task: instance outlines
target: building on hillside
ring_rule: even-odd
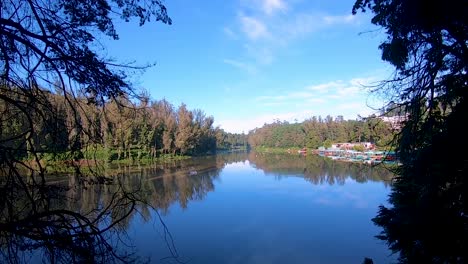
[[[385,116],[380,117],[381,120],[386,123],[389,123],[392,129],[396,130],[400,130],[401,129],[403,124],[408,118],[408,114],[404,115],[400,115],[390,116],[389,117]]]

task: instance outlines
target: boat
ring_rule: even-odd
[[[306,154],[307,153],[307,149],[305,148],[300,149],[302,150],[298,150],[298,153],[302,154]]]

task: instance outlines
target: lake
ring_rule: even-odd
[[[117,229],[109,239],[116,250],[131,253],[140,260],[157,263],[362,263],[365,257],[373,258],[374,263],[388,263],[396,259],[382,242],[374,237],[381,231],[370,221],[376,214],[379,204],[385,204],[390,188],[392,174],[385,168],[333,161],[315,156],[259,154],[252,152],[211,156],[148,166],[111,166],[109,174],[114,173],[122,185],[129,189],[138,189],[147,205],[138,205],[132,213],[117,225]],[[79,212],[88,212],[110,200],[112,187],[80,188],[73,187],[67,192],[74,202],[67,203],[67,207]],[[71,177],[61,182],[71,187],[76,185],[75,180]],[[109,215],[113,220],[119,216],[119,210]]]

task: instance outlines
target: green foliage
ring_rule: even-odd
[[[323,146],[326,148],[330,148],[332,145],[332,141],[330,139],[326,139],[323,143]]]
[[[355,145],[354,147],[353,145],[353,150],[361,152],[363,152],[365,149],[363,145]]]
[[[234,150],[239,149],[237,150],[243,149],[245,150],[249,148],[248,141],[248,136],[244,134],[240,134],[228,133],[221,129],[217,128],[215,132],[216,139],[217,149],[226,150]]]
[[[385,147],[390,143],[394,136],[396,131],[392,129],[389,124],[376,117],[372,117],[359,120],[349,120],[345,121],[342,117],[333,118],[328,115],[325,119],[313,117],[301,123],[291,124],[287,122],[276,122],[272,124],[265,124],[263,127],[255,129],[249,132],[248,138],[250,146],[256,149],[260,147],[279,148],[301,148],[305,146],[311,149],[316,149],[321,146],[331,147],[332,143],[345,142],[372,142],[376,144],[380,147]]]
[[[9,141],[10,146],[17,146],[15,157],[28,160],[36,158],[27,154],[30,149],[40,150],[39,159],[50,162],[56,161],[85,159],[90,160],[108,160],[106,161],[157,159],[161,154],[182,155],[195,155],[214,154],[218,147],[226,149],[245,149],[247,140],[245,135],[227,133],[218,128],[213,128],[214,117],[207,116],[200,110],[189,110],[182,104],[176,112],[172,105],[166,101],[153,101],[149,99],[135,103],[124,97],[106,102],[103,106],[89,105],[83,105],[76,109],[72,109],[65,101],[65,97],[50,92],[44,97],[49,101],[50,115],[57,111],[59,115],[44,122],[35,122],[34,127],[36,134],[33,139],[26,145],[20,145],[25,139],[21,137]],[[25,126],[24,121],[26,117],[16,112],[5,112],[5,121],[0,124],[6,128],[0,131],[0,139],[11,138]],[[70,129],[64,124],[73,124],[79,127]]]
[[[252,147],[262,146],[278,148],[284,148],[301,146],[305,146],[305,133],[301,124],[290,124],[287,122],[278,122],[280,121],[270,124],[266,124],[261,128],[250,131],[248,139],[249,143]]]
[[[270,147],[260,146],[262,147],[257,147],[253,150],[258,153],[262,153],[279,154],[283,154],[287,153],[292,154],[297,154],[300,149],[301,148],[292,147],[294,148],[284,148]]]
[[[380,90],[389,96],[389,104],[385,107],[388,112],[395,111],[406,113],[408,118],[396,141],[396,149],[403,165],[398,169],[398,177],[389,199],[391,207],[380,206],[378,215],[372,220],[384,230],[378,237],[388,243],[390,249],[399,254],[401,263],[467,263],[468,246],[468,220],[466,216],[468,212],[468,185],[467,181],[468,157],[466,136],[462,127],[466,120],[468,81],[468,3],[462,0],[439,1],[367,0],[357,0],[352,12],[370,10],[373,14],[372,23],[383,28],[387,34],[387,38],[379,47],[382,51],[382,58],[396,67],[395,78],[384,82]]]

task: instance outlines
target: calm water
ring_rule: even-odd
[[[153,263],[263,263],[361,263],[365,257],[371,257],[377,263],[388,263],[395,259],[385,245],[374,237],[380,230],[372,224],[371,220],[376,214],[378,206],[385,203],[390,187],[391,174],[387,170],[355,164],[334,162],[315,156],[310,157],[242,153],[194,159],[165,165],[121,167],[113,170],[118,172],[124,185],[137,186],[144,191],[145,198],[151,206],[139,206],[137,211],[118,226],[122,232],[119,249],[133,252],[138,256]],[[79,202],[75,210],[85,211],[106,199],[106,189],[73,189],[69,195]],[[75,185],[70,178],[68,185]],[[168,228],[164,231],[162,221]]]

